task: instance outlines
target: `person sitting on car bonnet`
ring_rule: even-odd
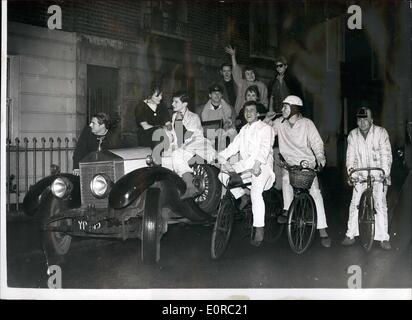
[[[188,162],[194,155],[198,155],[208,162],[212,162],[216,156],[216,152],[210,141],[204,137],[203,130],[200,118],[196,113],[190,112],[188,108],[189,96],[184,92],[178,92],[173,95],[173,100],[172,131],[167,133],[170,138],[172,154],[171,154],[173,170],[183,179],[186,185],[186,191],[181,197],[181,199],[191,198],[197,195],[199,191],[193,183],[193,171]]]
[[[110,130],[112,127],[112,122],[109,116],[106,113],[100,112],[93,115],[90,124],[84,128],[79,137],[77,141],[76,147],[73,154],[73,174],[79,175],[79,162],[92,151],[105,150],[116,147],[117,143],[116,138],[112,131]]]
[[[161,129],[171,130],[171,122],[170,115],[166,106],[162,102],[163,95],[160,83],[154,82],[151,88],[150,93],[146,99],[139,102],[135,109],[135,117],[137,126],[138,144],[140,146],[153,148],[161,142],[153,139],[153,135],[156,130]]]

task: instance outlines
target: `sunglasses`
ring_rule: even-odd
[[[279,68],[284,66],[284,64],[276,64],[276,68]]]

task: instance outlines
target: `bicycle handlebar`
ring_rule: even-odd
[[[368,173],[368,178],[370,175],[371,171],[379,171],[383,174],[383,178],[381,179],[377,179],[373,177],[371,177],[371,181],[374,182],[376,181],[386,184],[386,181],[385,172],[382,168],[376,167],[363,167],[365,168],[360,168],[352,169],[349,174],[349,182],[350,184],[359,183],[367,183],[368,181],[368,179],[364,179],[360,180],[355,179],[352,175],[357,172],[363,171],[367,171]]]
[[[307,166],[303,166],[302,163],[306,160],[302,160],[300,163],[300,165],[289,165],[281,154],[279,152],[279,158],[281,162],[280,165],[282,167],[289,171],[292,170],[306,170],[318,173],[324,168],[320,166],[319,166],[317,162],[316,161],[316,166],[315,168],[311,168]]]

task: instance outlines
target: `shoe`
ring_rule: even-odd
[[[180,196],[180,199],[183,200],[195,197],[196,196],[199,194],[199,191],[193,183],[193,174],[191,173],[184,173],[182,177],[182,178],[186,185],[186,190],[184,194]]]
[[[329,236],[325,236],[327,237],[321,237],[321,244],[322,246],[327,248],[331,247],[331,238],[330,240]]]
[[[256,227],[253,239],[251,239],[250,244],[254,246],[258,247],[261,245],[264,238],[264,227]]]
[[[381,241],[380,243],[380,247],[385,250],[391,250],[391,245],[389,241]]]
[[[260,247],[262,243],[262,241],[258,241],[251,239],[250,242],[250,244],[256,247]]]
[[[278,216],[277,221],[279,224],[283,224],[287,223],[288,219],[288,212],[287,210],[283,210],[282,214]]]
[[[354,244],[355,242],[355,238],[352,238],[352,239],[346,236],[345,237],[343,241],[342,240],[342,245],[345,246],[349,246]]]

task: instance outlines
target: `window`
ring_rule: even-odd
[[[273,60],[275,59],[276,48],[278,47],[278,38],[277,23],[278,19],[277,8],[277,4],[273,2],[257,2],[255,3],[251,3],[250,8],[250,26],[249,30],[250,48],[250,53],[251,57],[255,57]]]
[[[170,37],[184,39],[188,37],[187,26],[187,6],[185,1],[175,1],[158,0],[156,1],[143,1],[143,28],[146,30],[150,30],[150,32]]]

